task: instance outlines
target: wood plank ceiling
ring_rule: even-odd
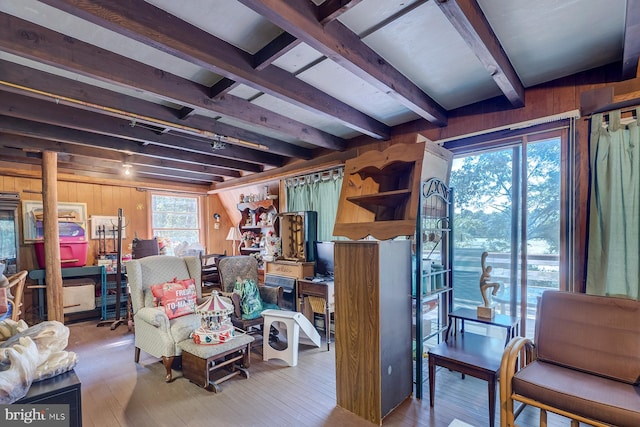
[[[103,178],[122,175],[124,164],[132,165],[137,178],[208,185],[283,166],[296,159],[309,160],[323,153],[347,150],[359,136],[388,140],[395,126],[417,120],[436,126],[446,126],[449,112],[463,106],[506,97],[511,108],[523,107],[527,88],[564,76],[619,61],[622,79],[635,78],[640,46],[638,31],[640,8],[632,1],[578,0],[559,2],[554,0],[495,2],[488,0],[191,0],[182,3],[169,0],[2,0],[0,8],[0,161],[39,165],[42,150],[58,151],[61,169]]]

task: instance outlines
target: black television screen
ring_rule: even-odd
[[[317,276],[334,276],[334,243],[326,241],[315,241],[316,257],[316,270],[315,272]]]

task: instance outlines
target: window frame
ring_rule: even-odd
[[[204,248],[205,244],[205,240],[206,230],[204,230],[205,224],[204,218],[206,206],[204,198],[202,195],[181,193],[177,192],[149,191],[147,205],[149,206],[148,213],[148,234],[151,238],[156,236],[155,232],[158,228],[154,228],[154,217],[153,200],[154,196],[195,199],[196,201],[196,207],[197,213],[196,213],[198,236],[198,242],[190,242],[193,243],[200,243]],[[168,229],[161,229],[164,230],[184,230],[182,229]],[[172,244],[176,244],[176,242],[172,242]],[[193,230],[191,229],[183,229],[186,230]]]

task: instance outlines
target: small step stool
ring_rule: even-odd
[[[321,338],[317,331],[309,321],[302,313],[291,311],[277,310],[269,309],[263,311],[264,322],[263,357],[264,361],[275,358],[285,361],[290,366],[296,366],[298,359],[298,350],[300,335],[300,331],[302,330],[304,338],[308,338],[315,347],[321,347]],[[282,350],[275,349],[269,343],[269,332],[274,322],[280,322],[285,325],[286,331],[287,347]]]

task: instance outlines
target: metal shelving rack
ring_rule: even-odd
[[[414,330],[415,344],[415,368],[416,398],[422,399],[423,389],[423,358],[425,342],[429,340],[441,341],[448,322],[448,313],[452,310],[453,302],[452,264],[453,256],[453,191],[441,179],[433,178],[421,183],[415,238],[414,298],[415,322]],[[430,330],[425,333],[423,321],[429,322]]]

